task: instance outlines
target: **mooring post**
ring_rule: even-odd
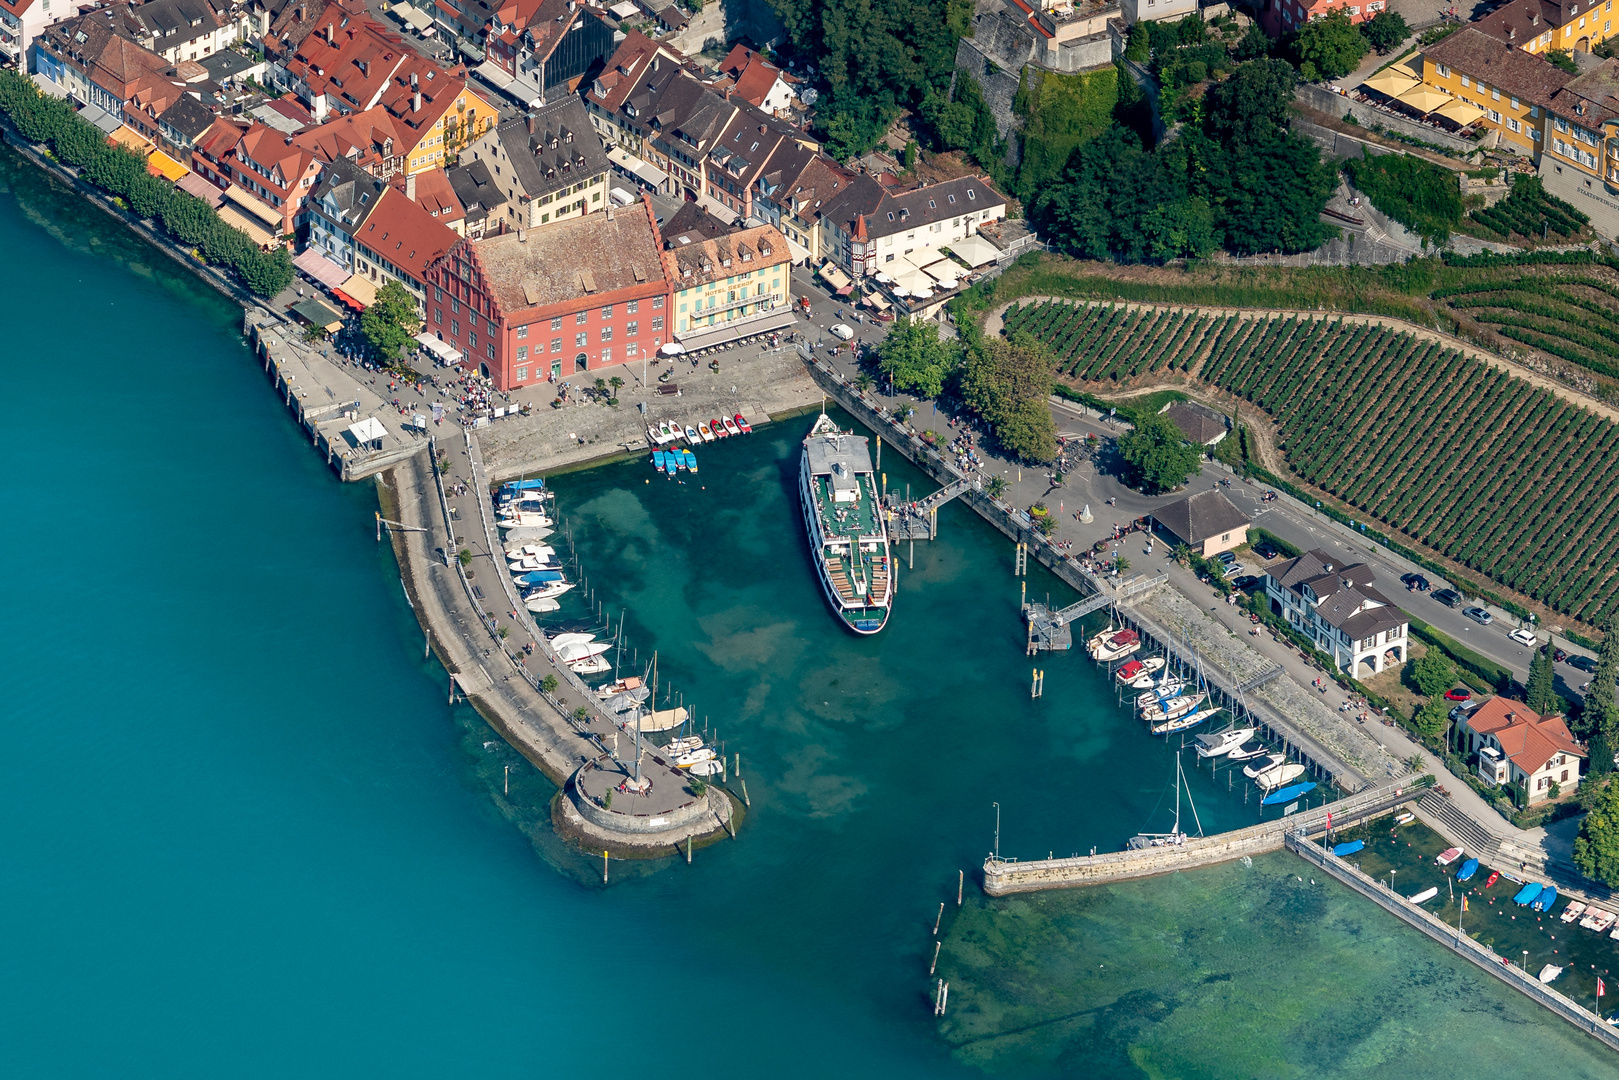
[[[448,698],[449,704],[453,705],[455,700],[455,684],[453,672],[449,677],[449,694]]]
[[[608,851],[604,849],[603,854],[603,883],[604,885],[608,883],[608,876],[609,858]]]
[[[940,902],[939,911],[937,915],[933,933],[937,935],[942,920],[942,916],[945,906],[944,902]]]
[[[687,838],[686,860],[689,866],[692,862],[693,838],[689,835]]]
[[[958,895],[957,899],[958,907],[962,905],[964,882],[964,870],[958,870]]]
[[[742,794],[745,806],[746,807],[751,808],[751,802],[748,796],[745,781],[739,777],[739,781],[742,789]]]
[[[942,942],[936,940],[936,945],[935,952],[932,963],[930,964],[929,975],[934,976],[936,969],[937,960],[942,946]]]

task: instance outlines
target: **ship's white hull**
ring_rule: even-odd
[[[865,636],[876,634],[883,629],[891,612],[891,598],[897,578],[897,569],[889,555],[889,544],[886,532],[886,524],[879,513],[878,520],[881,531],[881,555],[886,561],[889,568],[889,589],[890,599],[888,603],[855,608],[844,603],[831,579],[824,556],[825,539],[815,507],[811,486],[807,454],[801,458],[800,483],[800,501],[808,538],[817,575],[827,602],[843,624],[855,633]],[[854,611],[879,612],[881,617],[861,619],[850,614]]]

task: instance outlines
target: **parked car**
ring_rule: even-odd
[[[1594,673],[1597,665],[1595,660],[1591,657],[1583,655],[1573,655],[1568,658],[1567,663],[1574,668],[1590,673]]]
[[[1225,565],[1220,575],[1225,578],[1232,578],[1236,576],[1247,575],[1248,569],[1243,563],[1235,562]]]
[[[1481,625],[1490,625],[1493,621],[1493,617],[1489,611],[1479,606],[1469,606],[1463,610],[1463,615]]]
[[[1223,551],[1218,553],[1215,557],[1221,564],[1229,565],[1235,562],[1237,558],[1234,552],[1228,551]]]
[[[1279,554],[1278,549],[1273,545],[1267,541],[1254,546],[1253,551],[1260,558],[1268,561],[1277,558]]]
[[[1553,653],[1554,662],[1560,663],[1565,662],[1569,659],[1569,654],[1564,650],[1554,646]]]
[[[1538,638],[1534,632],[1525,628],[1519,628],[1510,632],[1508,636],[1512,640],[1526,647],[1535,647],[1538,643]]]
[[[846,342],[850,340],[854,337],[854,330],[845,324],[839,323],[830,327],[830,332],[836,337]]]
[[[1433,593],[1433,599],[1449,607],[1454,608],[1460,605],[1463,599],[1459,593],[1449,589],[1446,589]]]
[[[1251,574],[1245,574],[1237,578],[1231,583],[1237,588],[1243,590],[1248,590],[1259,586],[1263,580],[1259,577]]]
[[[1430,584],[1424,575],[1413,573],[1402,575],[1400,581],[1410,590],[1427,592],[1430,588]]]
[[[1471,690],[1464,686],[1457,686],[1448,691],[1444,695],[1445,699],[1455,702],[1464,702],[1470,700],[1472,696]]]

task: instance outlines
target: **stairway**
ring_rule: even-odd
[[[1469,854],[1486,862],[1501,857],[1501,841],[1473,819],[1456,808],[1449,799],[1430,789],[1416,804],[1419,809],[1443,825],[1445,831],[1453,840],[1462,844]]]

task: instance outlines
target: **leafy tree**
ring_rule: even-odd
[[[1355,186],[1365,193],[1379,210],[1435,244],[1443,244],[1461,219],[1464,209],[1455,172],[1412,155],[1401,154],[1371,155],[1367,149],[1361,158],[1346,160],[1345,166]]]
[[[1014,333],[1009,341],[976,342],[967,349],[958,383],[965,406],[985,420],[1003,449],[1024,461],[1049,462],[1056,454],[1055,425],[1046,401],[1051,392],[1053,361],[1048,351],[1027,333]]]
[[[1550,63],[1570,74],[1577,74],[1578,68],[1570,51],[1566,49],[1555,49],[1548,52],[1545,57]]]
[[[403,285],[396,281],[389,281],[378,290],[375,302],[366,309],[361,317],[360,328],[375,360],[385,363],[397,359],[400,352],[420,329],[421,324],[415,299]]]
[[[942,391],[945,379],[952,365],[951,353],[939,336],[937,324],[927,320],[907,317],[895,320],[878,349],[879,370],[891,378],[894,389],[929,398],[937,397]]]
[[[1613,755],[1619,751],[1619,706],[1616,702],[1615,680],[1619,673],[1619,622],[1611,619],[1605,629],[1605,636],[1598,654],[1598,662],[1581,710],[1580,729],[1588,735],[1589,772],[1598,775],[1613,771]]]
[[[1126,464],[1126,481],[1149,494],[1155,494],[1179,487],[1198,469],[1202,449],[1187,441],[1178,428],[1161,414],[1154,413],[1136,419],[1135,430],[1118,439],[1118,451]]]
[[[1127,47],[1124,52],[1124,58],[1139,63],[1143,63],[1150,59],[1150,39],[1147,23],[1138,21],[1130,25]]]
[[[1592,803],[1573,846],[1573,861],[1580,871],[1588,877],[1612,886],[1619,886],[1619,785],[1609,781]]]
[[[1436,647],[1430,647],[1424,655],[1412,663],[1410,678],[1417,691],[1429,699],[1439,697],[1455,685],[1457,677],[1456,668],[1449,658]]]
[[[1251,22],[1247,31],[1237,44],[1233,54],[1238,61],[1252,60],[1268,55],[1272,45],[1271,40],[1257,22]]]
[[[1553,663],[1547,647],[1536,648],[1532,657],[1526,685],[1526,703],[1531,710],[1543,715],[1557,711],[1557,698],[1554,688]]]
[[[255,293],[261,296],[273,297],[287,288],[294,279],[295,272],[289,251],[285,246],[268,253],[260,251],[249,242],[232,262],[245,285]]]
[[[1300,72],[1307,81],[1340,78],[1354,71],[1369,49],[1366,38],[1352,22],[1345,7],[1333,8],[1324,18],[1312,20],[1299,30],[1295,46],[1300,62]]]
[[[1392,49],[1401,44],[1411,35],[1411,29],[1401,14],[1393,10],[1385,9],[1360,25],[1360,31],[1369,45],[1380,55],[1385,55]]]
[[[1413,719],[1413,724],[1418,733],[1428,739],[1436,739],[1444,733],[1449,722],[1448,709],[1444,700],[1440,698],[1427,701],[1417,711]]]
[[[1284,133],[1298,79],[1293,67],[1282,60],[1264,59],[1241,64],[1227,80],[1209,89],[1205,99],[1205,132],[1217,141],[1253,146],[1275,139]]]

